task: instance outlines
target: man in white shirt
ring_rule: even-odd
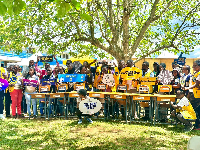
[[[183,90],[178,90],[176,95],[177,99],[180,99],[177,105],[174,105],[172,101],[171,104],[171,105],[175,110],[176,108],[176,112],[174,111],[173,110],[172,115],[173,117],[177,117],[179,121],[185,124],[185,129],[183,130],[187,132],[192,130],[193,128],[193,126],[191,122],[189,121],[192,120],[196,120],[196,114],[192,106],[189,101],[185,96],[185,94]]]

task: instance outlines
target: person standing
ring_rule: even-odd
[[[5,91],[5,103],[6,117],[10,117],[10,104],[12,103],[10,93],[9,86]],[[12,77],[13,67],[15,66],[11,65],[7,68],[7,79],[8,81],[11,75]]]
[[[22,93],[23,77],[18,74],[19,65],[15,65],[13,71],[12,76],[10,76],[9,81],[10,85],[9,85],[11,89],[10,88],[11,92],[10,92],[12,103],[12,114],[13,118],[16,118],[16,106],[17,108],[17,114],[20,119],[21,115],[21,103],[23,94]]]
[[[196,60],[193,64],[193,69],[195,72],[192,77],[192,85],[187,88],[184,89],[194,90],[192,91],[194,92],[190,94],[190,101],[197,115],[197,118],[195,124],[196,129],[200,129],[200,125],[199,127],[200,123],[200,98],[195,97],[194,95],[195,89],[199,88],[200,86],[200,59],[198,60]]]
[[[30,110],[31,106],[31,102],[32,102],[33,108],[33,118],[36,118],[37,110],[36,103],[37,105],[37,101],[36,99],[32,99],[31,101],[31,96],[29,94],[37,93],[36,92],[36,87],[34,87],[30,85],[31,86],[26,86],[25,89],[25,93],[24,93],[26,101],[28,113],[29,113],[29,116],[31,116],[31,112]],[[35,72],[35,69],[31,67],[29,69],[29,75],[24,79],[33,80],[34,80],[38,82],[38,77]]]
[[[190,72],[190,66],[186,65],[184,67],[183,65],[181,79],[180,80],[182,89],[184,89],[185,89],[185,92],[187,98],[189,99],[189,95],[190,95],[189,89],[186,90],[186,89],[184,88],[188,88],[189,87],[190,79],[192,76]]]
[[[3,102],[4,98],[4,90],[0,90],[0,119],[4,119],[5,118],[3,114],[4,106]],[[0,67],[0,78],[5,79],[6,78],[5,69],[2,67]]]

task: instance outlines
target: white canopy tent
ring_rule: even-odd
[[[35,63],[37,60],[38,55],[39,56],[43,56],[41,52],[38,52],[32,55],[32,56],[27,59],[30,60],[34,60]]]
[[[12,57],[4,56],[0,56],[0,61],[14,62],[20,62],[21,60],[21,58],[17,57]]]

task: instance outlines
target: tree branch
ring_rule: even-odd
[[[175,47],[172,43],[171,45],[165,45],[161,47],[155,49],[147,53],[138,59],[133,62],[135,63],[150,55],[163,49],[172,47],[176,48]]]
[[[114,36],[115,29],[114,26],[113,22],[114,23],[113,15],[114,15],[112,7],[112,0],[107,0],[107,3],[109,11],[109,22],[110,28]]]
[[[134,44],[131,49],[133,54],[135,53],[138,46],[141,40],[142,40],[145,33],[149,26],[153,20],[152,19],[154,18],[156,10],[156,5],[158,4],[159,0],[155,0],[154,4],[153,4],[149,18],[147,19],[140,31],[140,32],[135,41]]]
[[[75,41],[83,41],[88,42],[97,47],[101,49],[106,51],[106,52],[110,53],[109,49],[101,44],[96,38],[92,39],[91,38],[79,37],[80,38],[75,38]]]
[[[196,7],[192,9],[185,17],[181,25],[177,30],[174,37],[173,36],[172,42],[176,39],[178,35],[185,27],[182,29],[181,30],[182,27],[185,23],[188,17],[192,14],[195,9],[197,9],[198,6],[200,6],[200,3],[199,3],[195,6]]]
[[[102,28],[99,17],[98,12],[99,11],[96,11],[97,15],[97,21],[99,25],[100,29],[102,35],[111,46],[111,41],[106,37],[102,29]]]
[[[174,0],[169,1],[167,4],[167,5],[164,10],[163,10],[159,16],[157,16],[155,15],[156,9],[157,3],[158,5],[159,0],[155,0],[155,1],[152,7],[150,16],[149,17],[145,23],[144,24],[141,30],[140,31],[140,32],[135,41],[133,46],[131,47],[132,53],[133,55],[136,51],[138,46],[143,38],[144,35],[146,31],[152,22],[153,22],[159,19],[163,13],[165,13],[171,4]]]

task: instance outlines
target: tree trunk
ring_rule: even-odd
[[[129,0],[124,0],[123,3],[123,9],[124,7],[123,14],[123,21],[122,19],[123,23],[123,49],[124,55],[125,61],[124,59],[125,63],[128,59],[129,61],[130,56],[129,58],[129,16],[130,18],[129,13]]]

